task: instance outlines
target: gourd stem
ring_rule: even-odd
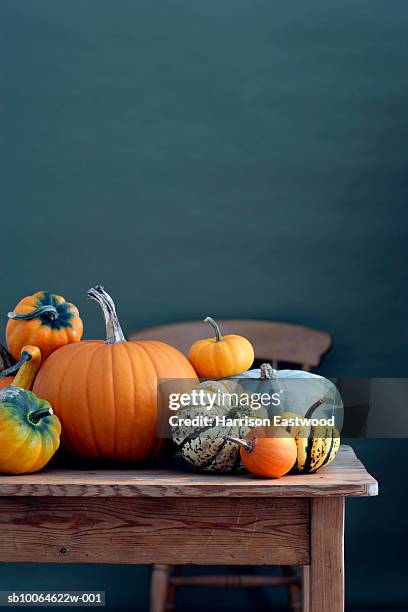
[[[322,399],[320,399],[315,402],[310,407],[307,411],[304,418],[306,419],[310,419],[317,408],[321,406],[324,402],[324,400]]]
[[[16,363],[16,361],[12,356],[5,346],[3,346],[0,342],[0,370],[2,371],[9,368]]]
[[[30,413],[29,413],[28,417],[30,421],[34,424],[37,424],[42,418],[47,417],[53,414],[53,411],[51,407],[47,410],[39,409]]]
[[[231,442],[235,443],[244,448],[248,452],[252,452],[254,446],[252,441],[246,440],[245,440],[238,438],[227,436],[225,436],[224,439]]]
[[[95,300],[100,306],[104,315],[106,330],[106,344],[111,344],[119,342],[125,342],[126,340],[120,325],[113,300],[109,294],[104,289],[101,285],[98,285],[88,290],[87,295],[89,298]]]
[[[222,341],[222,338],[220,330],[218,325],[212,317],[207,316],[204,320],[204,322],[209,322],[212,326],[214,330],[216,339],[216,342],[218,342]]]
[[[20,360],[16,364],[5,370],[0,375],[0,379],[4,378],[11,375],[16,374],[12,384],[14,386],[22,388],[27,390],[31,390],[37,373],[41,364],[41,352],[38,347],[27,345],[22,348]]]
[[[262,363],[260,367],[260,380],[268,380],[277,379],[277,375],[275,369],[268,363]]]
[[[24,364],[32,359],[32,356],[28,353],[23,353],[19,361],[17,362],[12,366],[4,370],[3,371],[0,375],[0,379],[13,375],[18,373],[20,369],[23,365]]]
[[[18,320],[31,320],[39,317],[45,314],[54,322],[58,317],[58,311],[54,306],[50,305],[44,305],[28,313],[23,314],[14,312],[9,312],[7,316],[9,319]]]

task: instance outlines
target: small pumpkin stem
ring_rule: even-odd
[[[260,380],[268,380],[277,379],[277,375],[275,369],[268,363],[262,363],[260,367]]]
[[[50,305],[44,305],[28,313],[22,314],[14,312],[9,312],[7,316],[9,319],[18,320],[31,320],[39,317],[45,314],[54,322],[58,317],[58,311],[54,306]]]
[[[95,300],[100,306],[104,315],[106,330],[106,344],[111,344],[119,342],[125,342],[126,340],[120,325],[117,315],[113,299],[111,297],[104,289],[101,285],[96,285],[95,287],[88,290],[87,295],[89,298]]]
[[[4,378],[11,375],[16,374],[12,384],[17,387],[28,390],[31,390],[37,373],[41,363],[41,352],[38,347],[27,345],[22,348],[20,360],[9,368],[3,371],[0,375],[0,379]]]
[[[31,422],[36,425],[42,418],[47,417],[51,415],[53,415],[53,411],[51,407],[47,410],[39,409],[30,413],[29,413],[28,417]]]
[[[304,418],[309,419],[310,419],[317,408],[321,406],[324,402],[324,400],[322,399],[320,399],[313,403],[307,411]]]
[[[216,342],[218,342],[222,341],[222,338],[220,330],[218,325],[215,320],[211,317],[207,316],[204,320],[204,322],[209,322],[212,326],[214,330],[216,339]]]
[[[252,452],[254,446],[252,441],[242,439],[233,437],[225,436],[224,439],[231,442],[235,443],[241,447],[246,448],[244,449],[248,452]]]

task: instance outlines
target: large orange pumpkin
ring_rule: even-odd
[[[195,371],[183,354],[173,347],[158,341],[126,342],[117,317],[113,300],[100,285],[88,291],[88,296],[99,303],[104,315],[106,326],[106,341],[84,341],[67,345],[51,354],[38,373],[34,387],[34,393],[50,402],[61,421],[63,429],[63,440],[69,451],[76,455],[90,459],[108,459],[130,461],[139,461],[150,457],[157,452],[160,443],[157,438],[157,383],[160,378],[174,378],[198,380]]]

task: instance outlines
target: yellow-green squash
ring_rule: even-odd
[[[316,472],[333,461],[340,447],[340,434],[336,427],[328,425],[315,425],[290,425],[285,428],[292,436],[296,442],[297,450],[297,457],[292,471],[299,473],[311,473]],[[316,410],[323,404],[323,400],[318,400],[309,409],[304,417],[298,414],[290,412],[285,412],[280,415],[282,421],[296,419],[312,419]]]
[[[61,425],[48,402],[37,397],[29,389],[32,385],[41,360],[41,353],[37,347],[27,346],[22,351],[22,355],[19,363],[3,372],[2,376],[10,375],[20,367],[12,385],[0,391],[0,474],[19,474],[36,472],[46,465],[58,448],[60,443]]]

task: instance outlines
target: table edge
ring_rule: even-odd
[[[84,497],[88,498],[111,497],[136,497],[141,498],[168,497],[195,497],[234,498],[245,497],[249,498],[302,497],[310,498],[317,497],[372,497],[378,495],[378,483],[366,470],[364,466],[356,456],[354,450],[349,446],[343,445],[344,452],[353,453],[355,460],[360,463],[361,478],[356,482],[331,483],[333,482],[312,481],[315,475],[310,476],[311,480],[310,484],[286,482],[282,479],[275,485],[264,483],[260,480],[255,484],[242,482],[234,484],[233,477],[226,487],[221,483],[213,483],[209,480],[193,482],[188,481],[184,482],[154,481],[154,473],[150,480],[145,477],[133,482],[98,482],[74,483],[58,482],[54,484],[45,482],[47,471],[42,474],[44,480],[40,482],[27,482],[22,475],[20,482],[18,476],[0,476],[0,499],[6,497]]]

